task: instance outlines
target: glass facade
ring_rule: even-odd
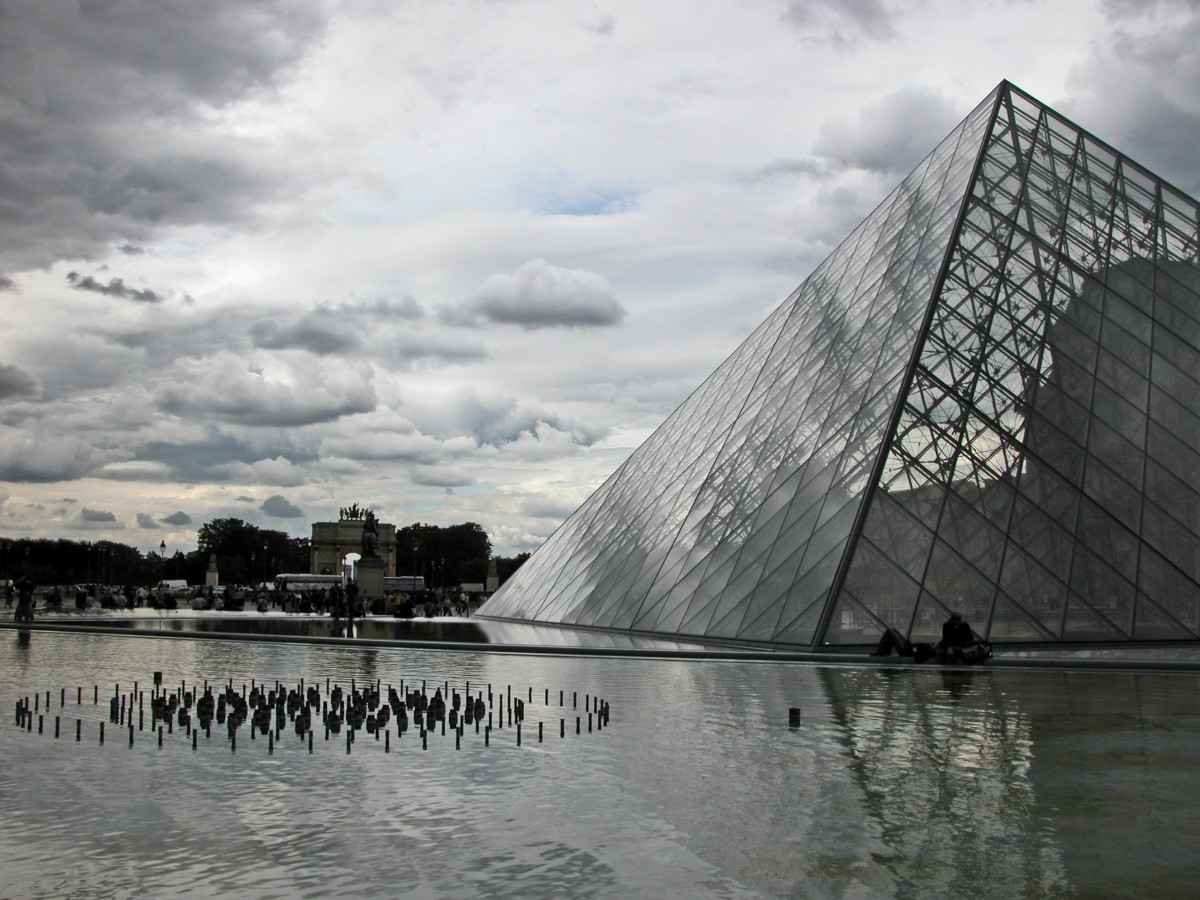
[[[949,610],[960,610],[977,632],[998,643],[1200,639],[1200,370],[1200,274],[1198,204],[1008,83],[1001,83],[531,558],[480,611],[490,617],[801,647],[872,643],[888,625],[917,640],[936,639]]]

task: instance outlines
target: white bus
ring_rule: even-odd
[[[406,576],[384,577],[384,590],[390,592],[399,591],[410,594],[416,592],[422,592],[426,589],[423,576]]]
[[[335,585],[341,586],[345,584],[342,575],[329,575],[298,573],[288,573],[275,576],[274,581],[275,589],[279,591],[293,591],[306,592],[314,589],[324,591]]]

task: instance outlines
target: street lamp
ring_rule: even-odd
[[[160,577],[158,589],[159,596],[160,602],[163,594],[163,582],[165,579],[165,549],[166,551],[165,539],[160,542]]]

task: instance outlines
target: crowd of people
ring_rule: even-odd
[[[357,618],[366,615],[390,615],[406,619],[451,616],[467,617],[481,604],[485,596],[450,590],[407,592],[396,591],[382,598],[360,598],[357,586],[352,582],[343,587],[339,585],[305,590],[281,590],[234,585],[201,587],[183,591],[166,589],[161,586],[144,587],[99,585],[51,586],[42,592],[45,612],[136,609],[175,610],[183,604],[195,610],[240,612],[250,610],[305,614],[327,614],[337,618]],[[14,616],[18,621],[31,621],[35,607],[34,586],[26,577],[7,585],[5,608],[17,607]]]
[[[169,603],[171,608],[177,608],[177,603],[173,596],[142,587],[91,584],[66,586],[53,585],[42,591],[45,611],[59,612],[73,608],[79,612],[97,608],[109,610],[143,607],[165,608]],[[30,610],[34,605],[35,586],[26,578],[22,578],[7,587],[5,606],[12,607],[14,595],[20,597],[23,592],[27,593]]]

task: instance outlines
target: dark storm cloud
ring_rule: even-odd
[[[1200,20],[1192,19],[1169,29],[1153,28],[1147,35],[1121,29],[1138,15],[1154,11],[1154,4],[1109,4],[1118,31],[1110,47],[1097,48],[1090,60],[1072,70],[1071,81],[1074,96],[1060,104],[1062,111],[1083,126],[1168,181],[1193,195],[1200,191],[1200,117],[1197,113],[1195,86],[1200,83]],[[1183,6],[1182,2],[1163,2],[1164,6]]]
[[[161,523],[176,526],[183,526],[192,524],[192,517],[182,511],[178,511],[170,515],[166,516],[161,519]]]
[[[938,91],[928,88],[906,87],[861,108],[855,120],[841,119],[825,122],[813,147],[817,154],[846,167],[893,175],[904,175],[911,171],[952,128],[961,117],[961,111]]]
[[[511,274],[494,275],[488,278],[467,302],[441,311],[443,320],[451,324],[471,326],[483,320],[499,324],[513,324],[528,330],[548,328],[579,328],[617,325],[627,313],[617,300],[608,281],[598,274],[582,270],[562,268],[535,258],[524,264]]]
[[[111,511],[98,510],[94,510],[84,507],[81,511],[81,517],[85,522],[100,523],[112,523],[117,521],[116,517]]]
[[[15,482],[46,483],[77,480],[93,472],[108,462],[124,458],[121,452],[99,449],[87,441],[72,435],[59,437],[35,435],[29,432],[0,428],[0,481]]]
[[[1200,9],[1200,0],[1102,0],[1101,7],[1108,16],[1115,18],[1143,15],[1154,10],[1158,6],[1196,9]]]
[[[158,387],[155,398],[157,408],[170,414],[201,421],[209,420],[249,426],[288,428],[337,420],[343,417],[375,410],[377,403],[376,392],[368,377],[363,377],[360,367],[340,367],[332,365],[325,374],[314,371],[300,373],[308,379],[306,384],[292,384],[275,381],[249,371],[233,371],[219,366],[195,375],[204,380],[198,383],[195,377],[168,381]]]
[[[584,23],[584,27],[593,33],[607,37],[612,35],[616,28],[616,20],[614,16],[606,14],[607,15],[599,15],[594,19],[588,22]]]
[[[16,282],[10,277],[4,275],[0,275],[0,291],[14,291],[17,289]]]
[[[304,514],[301,509],[291,503],[280,495],[273,495],[263,502],[260,508],[265,515],[277,518],[301,518]]]
[[[212,132],[212,112],[280,85],[323,31],[328,13],[324,4],[305,0],[211,0],[202,4],[157,0],[38,0],[4,5],[0,49],[0,268],[27,269],[65,258],[87,258],[120,242],[140,245],[165,224],[236,221],[252,214],[251,206],[286,189],[283,176],[261,161],[244,158],[256,150],[251,138]]]
[[[157,529],[160,527],[158,522],[149,514],[140,512],[136,514],[136,523],[139,528],[146,529]]]
[[[433,487],[445,487],[448,492],[451,488],[466,486],[473,483],[471,476],[463,469],[459,467],[443,465],[429,465],[427,466],[414,466],[409,473],[411,481],[415,484]]]
[[[816,159],[799,159],[782,158],[773,160],[755,172],[748,175],[745,180],[752,182],[775,181],[800,176],[819,178],[827,176],[830,170],[830,166],[828,162]]]
[[[66,277],[71,286],[78,290],[88,291],[138,302],[157,303],[162,301],[163,297],[155,291],[148,289],[136,289],[126,286],[122,278],[115,277],[104,283],[97,280],[91,275],[81,276],[76,272],[71,271]]]
[[[36,397],[39,393],[37,381],[30,373],[16,366],[4,364],[0,364],[0,401],[30,397]]]
[[[361,346],[361,342],[356,334],[348,330],[344,321],[339,322],[337,316],[328,310],[315,310],[286,325],[272,320],[261,320],[251,325],[250,335],[256,347],[267,349],[300,349],[319,355],[343,354],[353,352]]]
[[[340,304],[332,308],[339,314],[354,314],[359,313],[382,319],[419,320],[425,317],[425,311],[415,298],[407,295],[401,298],[381,298],[353,303]]]
[[[290,445],[269,443],[252,446],[245,441],[224,433],[213,431],[203,439],[185,443],[150,442],[137,449],[135,458],[139,461],[160,463],[168,468],[177,480],[187,482],[197,481],[218,482],[224,480],[219,474],[233,465],[252,465],[260,460],[282,457],[298,463],[316,459],[313,453]],[[248,501],[253,498],[237,498]]]
[[[335,304],[323,303],[298,314],[282,312],[251,322],[246,329],[254,348],[266,350],[299,350],[326,357],[351,355],[384,361],[389,368],[410,367],[420,363],[436,364],[486,359],[487,349],[423,327],[419,324],[426,316],[425,310],[411,296],[398,299],[384,298]],[[228,318],[223,316],[220,328],[228,332]]]
[[[786,4],[783,18],[786,23],[808,32],[817,32],[828,36],[837,43],[850,43],[862,35],[877,39],[894,37],[895,30],[892,20],[892,14],[881,0],[793,0]]]

